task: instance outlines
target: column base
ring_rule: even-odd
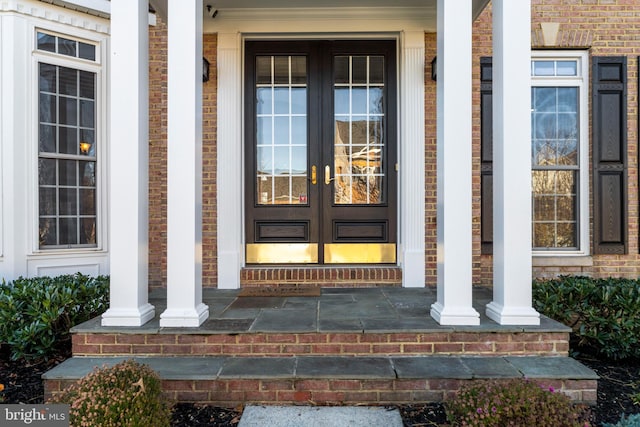
[[[155,317],[155,309],[153,305],[147,303],[137,308],[110,308],[102,315],[101,324],[103,326],[133,326],[135,327],[143,325]]]
[[[463,326],[469,325],[472,326],[480,325],[480,316],[478,312],[471,307],[465,307],[461,306],[457,307],[444,307],[444,305],[438,302],[432,304],[430,314],[440,325]]]
[[[506,307],[503,305],[496,302],[492,302],[486,306],[486,316],[501,325],[511,325],[536,326],[540,324],[540,316],[538,312],[531,307]]]
[[[194,308],[187,308],[183,309],[177,308],[167,308],[160,316],[160,327],[199,327],[209,316],[209,310],[207,305],[201,303]]]

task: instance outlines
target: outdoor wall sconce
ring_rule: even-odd
[[[438,80],[437,79],[437,56],[433,58],[431,62],[431,79],[434,81]]]
[[[203,82],[205,82],[209,81],[209,71],[210,65],[209,61],[205,58],[203,56],[203,67],[202,65],[203,74],[202,79],[203,77]]]
[[[79,144],[80,153],[86,155],[88,154],[91,146],[91,144],[87,142],[83,141],[82,140]]]

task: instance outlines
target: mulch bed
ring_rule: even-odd
[[[575,357],[581,362],[593,369],[601,378],[598,387],[598,403],[592,410],[596,427],[604,422],[611,423],[617,422],[623,414],[640,413],[640,406],[633,402],[631,396],[640,394],[640,360],[618,362],[605,361],[587,354],[582,354]],[[4,399],[4,403],[15,403],[34,404],[43,403],[43,387],[41,379],[42,374],[70,356],[70,347],[66,345],[59,349],[56,356],[45,362],[31,363],[10,361],[6,348],[0,347],[0,382],[6,387],[0,394]],[[200,427],[209,426],[232,427],[238,424],[241,414],[241,408],[229,409],[189,404],[178,404],[174,407],[172,425],[183,427]],[[405,426],[412,427],[421,427],[442,426],[446,421],[446,415],[443,406],[437,403],[404,405],[399,407]]]

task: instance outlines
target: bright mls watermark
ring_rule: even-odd
[[[26,405],[13,404],[9,405],[0,405],[0,426],[6,427],[23,426],[60,427],[69,427],[69,405],[63,404],[54,404],[48,405],[44,404],[32,405]]]

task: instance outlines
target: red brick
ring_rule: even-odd
[[[222,345],[216,344],[201,344],[203,345],[196,344],[191,345],[192,354],[205,355],[214,355],[222,353]]]
[[[331,343],[357,343],[359,338],[359,334],[329,334],[328,338],[328,342]]]
[[[241,345],[234,345],[231,344],[223,346],[222,351],[223,354],[251,354],[251,345],[247,344]]]
[[[404,353],[429,354],[432,354],[434,351],[434,344],[428,343],[424,344],[402,344],[403,352]]]
[[[86,336],[86,343],[89,344],[115,344],[115,335],[111,334],[91,334]]]
[[[394,386],[393,380],[367,380],[362,382],[362,390],[393,390]]]
[[[275,402],[277,399],[277,391],[246,391],[244,397],[246,402]]]
[[[396,380],[394,386],[395,390],[422,390],[426,389],[428,384],[426,380]]]
[[[524,352],[524,343],[495,343],[495,353],[506,354],[520,353]]]
[[[204,344],[206,341],[206,336],[200,335],[178,335],[177,339],[177,343],[180,344]]]
[[[492,343],[464,343],[464,350],[462,350],[466,353],[489,353],[493,352],[494,348]]]
[[[315,403],[320,404],[342,404],[345,400],[345,392],[339,391],[317,391],[312,394],[311,400]]]
[[[99,345],[74,345],[73,348],[73,353],[74,355],[83,354],[94,354],[96,355],[101,354],[101,346]]]
[[[354,402],[373,403],[377,402],[378,398],[378,393],[369,391],[370,392],[362,391],[356,392],[350,391],[344,393],[343,402]]]
[[[176,342],[176,335],[170,334],[171,335],[158,334],[156,335],[147,335],[146,338],[146,343],[149,344],[175,344]]]
[[[434,352],[437,353],[461,353],[463,349],[463,347],[461,343],[435,343],[434,346]]]
[[[255,344],[251,346],[251,352],[257,354],[278,354],[282,353],[282,348],[280,344]]]
[[[311,345],[284,345],[282,351],[285,354],[306,354],[311,353]]]
[[[257,380],[228,380],[228,387],[229,391],[237,391],[256,390],[260,390],[260,382]]]
[[[198,380],[194,382],[194,389],[200,391],[225,391],[226,389],[227,383],[222,381],[216,380]]]
[[[162,387],[164,390],[173,391],[177,390],[186,391],[190,391],[194,390],[194,382],[190,380],[162,380]]]
[[[215,335],[211,335],[207,336],[206,342],[209,344],[226,344],[230,343],[232,344],[236,343],[237,338],[234,336],[221,334],[217,334]]]
[[[190,345],[162,345],[162,354],[169,355],[179,355],[192,354],[192,350]]]
[[[209,399],[209,393],[205,391],[177,391],[175,395],[177,400],[183,402],[198,402],[205,401]]]
[[[399,334],[395,333],[397,334],[390,334],[389,337],[389,342],[406,342],[415,343],[419,342],[420,335],[416,334],[401,333]]]
[[[146,340],[145,336],[144,335],[126,334],[120,334],[116,336],[116,343],[119,344],[144,344]]]
[[[446,390],[444,391],[453,390],[457,390],[461,387],[464,382],[460,380],[446,379],[433,379],[428,381],[428,387],[425,389],[436,390]]]
[[[236,341],[239,344],[245,344],[262,343],[266,343],[266,336],[262,334],[239,334]]]
[[[326,390],[330,390],[329,380],[324,380],[306,379],[304,380],[297,380],[295,383],[295,390],[300,391]]]
[[[162,346],[158,345],[133,345],[132,347],[132,351],[130,351],[134,354],[161,354],[162,350]]]
[[[341,350],[341,345],[337,344],[317,344],[319,345],[314,345],[312,346],[312,350],[311,352],[315,354],[340,354]]]
[[[356,380],[331,380],[329,383],[329,388],[332,390],[360,390],[362,387],[362,381]]]
[[[86,335],[84,334],[73,334],[72,337],[72,345],[78,345],[85,344]]]
[[[294,390],[295,388],[295,384],[293,380],[262,380],[260,390],[283,390],[281,391]]]
[[[132,345],[103,345],[102,348],[102,354],[131,354]]]
[[[385,343],[389,341],[389,335],[387,334],[363,334],[359,335],[359,342],[362,343]]]
[[[343,343],[342,348],[343,353],[352,354],[370,354],[371,352],[371,345],[367,344],[344,344]]]
[[[296,343],[297,341],[297,336],[294,334],[270,334],[266,336],[266,339],[268,343]]]
[[[298,342],[301,343],[327,343],[328,341],[328,335],[326,334],[300,334],[298,337]]]

